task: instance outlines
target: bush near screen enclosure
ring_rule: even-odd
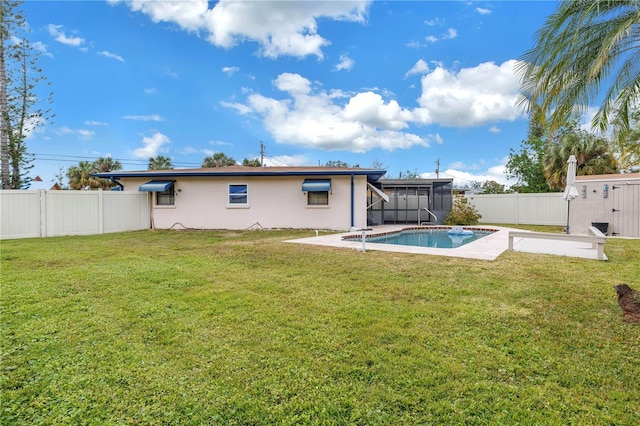
[[[444,225],[477,225],[479,220],[482,216],[475,208],[473,205],[469,204],[467,198],[460,196],[455,198],[451,211],[444,220]]]

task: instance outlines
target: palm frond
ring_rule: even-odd
[[[568,0],[562,2],[536,34],[537,41],[535,47],[524,54],[516,70],[522,81],[520,106],[529,108],[536,104],[550,117],[549,122],[551,132],[561,127],[576,113],[585,111],[600,95],[602,85],[612,79],[613,83],[606,91],[594,123],[606,130],[615,111],[627,113],[627,118],[623,117],[617,134],[621,136],[629,132],[628,114],[630,105],[639,101],[640,83],[640,4],[639,0]]]

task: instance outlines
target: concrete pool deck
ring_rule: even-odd
[[[477,228],[490,229],[496,229],[495,233],[459,247],[446,249],[375,243],[365,241],[366,251],[374,250],[418,254],[426,254],[440,256],[456,257],[485,260],[494,260],[501,254],[508,249],[508,243],[509,231],[516,231],[516,229],[503,227],[478,225]],[[567,256],[597,260],[597,251],[589,244],[577,242],[549,240],[514,238],[514,251]],[[349,235],[362,235],[361,231],[349,232],[315,236],[287,241],[287,242],[345,248],[357,250],[362,250],[363,246],[362,241],[350,241],[341,239]],[[372,227],[370,231],[366,231],[366,235],[372,235],[389,232],[398,231],[404,228],[415,227],[410,225],[386,225],[382,226]]]

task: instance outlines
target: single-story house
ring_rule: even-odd
[[[368,202],[372,196],[388,201],[387,195],[374,185],[387,171],[377,169],[316,167],[260,167],[231,166],[215,168],[127,171],[117,171],[93,174],[97,177],[111,179],[114,183],[114,189],[126,191],[143,191],[149,193],[151,227],[160,229],[179,228],[212,229],[248,229],[253,227],[348,230],[367,227]]]

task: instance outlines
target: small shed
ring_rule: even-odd
[[[569,220],[571,233],[586,234],[589,226],[594,226],[607,235],[640,238],[640,173],[576,176],[576,188],[578,192],[578,197],[571,200],[569,206]]]

